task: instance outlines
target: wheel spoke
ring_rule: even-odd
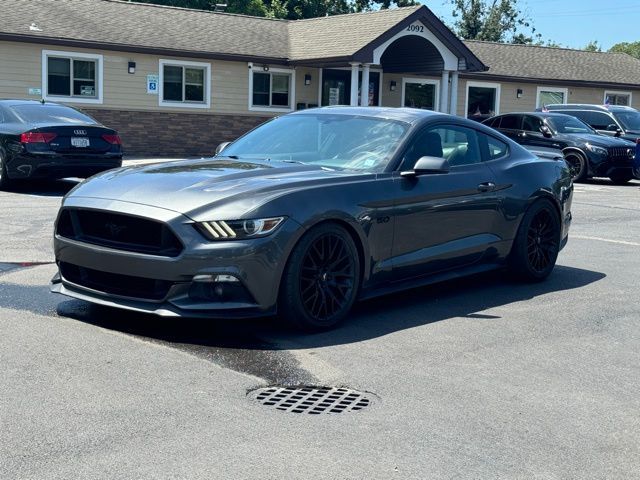
[[[356,274],[355,262],[343,238],[334,234],[327,234],[318,238],[311,244],[302,260],[302,266],[300,272],[300,297],[307,313],[314,318],[320,320],[327,320],[348,306],[352,293]]]

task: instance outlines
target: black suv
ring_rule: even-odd
[[[561,150],[571,170],[574,181],[579,181],[592,176],[608,177],[616,184],[624,184],[633,178],[633,161],[635,154],[635,145],[626,140],[599,134],[587,124],[573,116],[557,113],[531,112],[533,113],[511,113],[490,118],[483,123],[497,130],[528,148],[555,149]]]
[[[600,133],[623,138],[631,141],[635,143],[640,136],[640,112],[633,108],[626,106],[609,105],[609,106],[582,104],[553,104],[545,106],[546,110],[571,115],[576,117],[583,121]],[[536,109],[539,111],[545,110],[543,109]]]

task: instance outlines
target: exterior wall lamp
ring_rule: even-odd
[[[269,72],[269,67],[268,65],[264,65],[263,67],[263,71],[267,72],[268,70]]]
[[[390,81],[390,91],[395,91],[397,86],[397,84],[395,80],[391,80],[393,81]]]
[[[523,95],[523,90],[519,88],[517,90],[517,97],[518,99],[522,97]]]
[[[132,61],[129,61],[128,64],[128,73],[130,74],[134,74],[135,72],[136,67],[136,63]]]
[[[304,84],[307,85],[311,85],[311,75],[307,73],[304,77]]]

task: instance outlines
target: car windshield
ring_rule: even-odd
[[[34,104],[22,104],[9,107],[19,119],[25,123],[44,123],[67,124],[98,124],[95,120],[88,116],[72,108],[60,105]]]
[[[567,115],[567,116],[548,117],[547,121],[550,125],[552,129],[559,133],[572,134],[579,133],[583,134],[588,133],[594,133],[594,130],[590,126],[578,119]]]
[[[615,116],[626,130],[640,131],[640,112],[634,111],[625,111],[623,112],[615,112]]]
[[[247,159],[256,158],[291,161],[334,168],[374,172],[383,171],[388,162],[410,127],[407,123],[386,119],[338,114],[309,114],[286,115],[263,125],[245,135],[226,148],[221,155],[234,158]]]

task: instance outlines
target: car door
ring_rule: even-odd
[[[554,136],[553,134],[546,136],[542,133],[542,129],[546,126],[543,119],[541,117],[534,115],[523,115],[521,139],[519,143],[527,146],[557,149],[563,147]]]
[[[475,129],[454,125],[444,124],[426,128],[417,135],[407,149],[400,170],[411,170],[417,159],[423,156],[437,156],[446,158],[449,162],[449,173],[431,174],[405,178],[398,173],[394,185],[395,202],[393,210],[394,230],[392,249],[392,277],[396,280],[412,278],[477,262],[484,257],[497,237],[491,233],[498,216],[498,198],[494,190],[496,181],[493,173],[482,161],[478,141],[478,135]]]
[[[519,143],[521,142],[522,132],[521,125],[522,127],[522,119],[521,115],[513,114],[502,115],[501,119],[500,126],[498,130],[505,135],[515,141]]]

